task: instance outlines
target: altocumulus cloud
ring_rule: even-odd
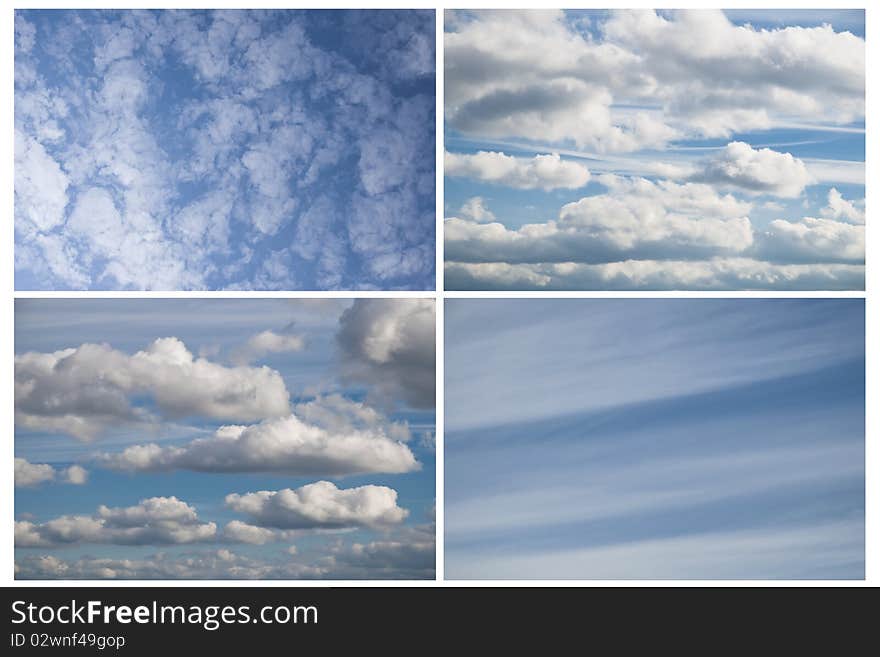
[[[434,11],[113,11],[18,11],[15,16],[15,227],[17,287],[31,289],[351,289],[360,288],[431,289],[434,275]]]

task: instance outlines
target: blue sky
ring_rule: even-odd
[[[15,224],[17,289],[285,290],[316,289],[434,289],[435,252],[435,22],[433,10],[343,11],[73,11],[25,10],[15,15]]]
[[[78,300],[18,300],[16,304],[16,577],[58,578],[434,578],[434,316],[432,300]],[[266,501],[249,493],[288,491]],[[231,442],[222,440],[226,426],[242,435]]]
[[[827,11],[721,10],[653,11],[539,11],[447,12],[445,23],[445,239],[446,289],[864,289],[864,13],[860,10]]]
[[[448,300],[445,309],[445,574],[451,579],[699,578],[708,579],[863,578],[864,571],[864,301],[856,299],[776,300],[659,299],[603,300],[594,299],[462,300]]]

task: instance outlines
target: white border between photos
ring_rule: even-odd
[[[443,67],[442,50],[444,9],[459,8],[531,8],[537,3],[518,0],[470,2],[399,0],[364,3],[363,8],[424,8],[436,10],[437,55],[436,180],[437,237],[436,268],[437,292],[300,292],[278,293],[250,292],[14,292],[13,203],[13,120],[14,40],[13,11],[17,8],[236,8],[243,4],[225,0],[177,2],[90,1],[66,2],[47,0],[42,2],[17,1],[3,8],[0,19],[0,88],[7,90],[0,133],[0,197],[8,222],[0,253],[3,259],[0,276],[3,299],[0,326],[0,362],[5,375],[0,377],[0,390],[7,441],[0,471],[0,586],[103,586],[110,587],[153,586],[318,587],[341,586],[369,587],[454,586],[699,586],[844,586],[849,587],[880,586],[880,465],[879,420],[876,403],[880,368],[880,327],[876,305],[870,301],[868,291],[878,289],[880,270],[872,266],[880,251],[871,220],[866,223],[866,292],[521,292],[443,292]],[[434,298],[437,304],[436,525],[437,581],[333,580],[310,581],[292,580],[130,580],[18,581],[14,580],[13,523],[14,439],[13,357],[14,353],[13,299],[20,298],[352,298],[364,297]],[[603,298],[865,298],[866,310],[865,579],[856,581],[774,580],[518,580],[443,581],[444,483],[443,435],[444,369],[443,298],[493,298],[497,297]],[[690,7],[755,8],[754,1],[732,0],[728,2],[611,2],[562,2],[552,5],[567,8],[685,8]],[[866,10],[866,62],[879,61],[875,35],[880,34],[880,10],[872,10],[864,0],[834,9],[850,8]],[[874,208],[873,187],[867,181],[876,180],[880,140],[872,137],[866,141],[866,208]],[[265,0],[258,5],[265,8],[351,8],[351,1],[282,2]],[[866,84],[866,135],[873,135],[877,69],[868,66]],[[827,9],[829,2],[779,0],[772,8]]]

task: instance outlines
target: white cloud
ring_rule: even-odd
[[[305,342],[302,336],[288,333],[280,334],[270,330],[265,330],[249,338],[246,343],[232,354],[233,361],[239,364],[247,364],[271,354],[301,351],[305,347]]]
[[[464,177],[520,189],[541,189],[548,191],[560,188],[575,189],[585,186],[591,177],[587,167],[579,163],[561,159],[558,153],[538,155],[532,158],[520,158],[507,155],[502,152],[479,151],[475,154],[445,153],[445,175],[453,177]]]
[[[485,200],[481,197],[473,197],[466,200],[459,211],[460,216],[465,219],[479,223],[490,223],[495,222],[496,217],[486,205]]]
[[[223,534],[224,539],[234,543],[242,543],[256,545],[261,545],[279,538],[275,531],[253,525],[237,520],[232,520],[224,527]]]
[[[788,153],[780,153],[769,148],[754,149],[749,144],[737,141],[730,143],[713,157],[706,161],[702,170],[692,178],[697,181],[738,188],[753,194],[767,194],[790,198],[800,196],[806,186],[814,182],[804,162]]]
[[[254,12],[221,10],[209,12],[73,13],[70,21],[29,23],[27,11],[16,14],[15,101],[15,174],[16,271],[37,288],[182,290],[187,289],[337,289],[354,285],[345,277],[356,276],[355,285],[426,289],[434,275],[434,101],[430,91],[395,84],[433,74],[434,31],[427,12],[394,12],[389,22],[352,20],[342,11],[331,20],[343,46],[312,43],[315,26],[298,14],[260,15]],[[334,223],[300,221],[301,201],[319,198],[329,187],[337,210]],[[192,75],[194,89],[177,88],[167,96],[171,69]],[[79,212],[65,224],[69,204]],[[340,194],[337,184],[344,177],[348,191]],[[310,239],[312,246],[302,253],[299,242]],[[293,252],[314,265],[291,259]],[[372,63],[361,74],[364,56]],[[362,194],[372,202],[362,209]]]
[[[846,262],[856,264],[865,263],[865,226],[835,221],[830,219],[806,217],[796,223],[780,219],[772,221],[767,232],[760,237],[757,249],[766,259],[787,262]]]
[[[479,137],[517,137],[554,143],[569,142],[607,152],[660,146],[680,136],[729,137],[733,132],[766,129],[795,118],[844,125],[864,117],[864,40],[831,27],[767,29],[733,25],[720,10],[686,10],[660,13],[650,10],[616,10],[596,25],[598,36],[584,36],[561,10],[510,11],[490,10],[448,14],[445,37],[445,115],[452,128]],[[649,107],[634,112],[620,106]]]
[[[76,485],[86,484],[88,477],[88,472],[82,467],[78,465],[72,465],[63,469],[58,469],[48,464],[37,464],[31,463],[24,458],[16,457],[14,461],[14,487],[30,487],[53,481]]]
[[[203,416],[217,419],[250,421],[287,414],[289,410],[288,392],[280,375],[270,368],[226,367],[192,355],[182,342],[174,337],[154,340],[145,350],[130,356],[107,345],[88,344],[51,353],[29,352],[15,357],[15,394],[16,424],[21,427],[70,434],[82,440],[93,439],[107,428],[121,423],[140,422],[149,420],[144,411],[131,406],[129,396],[139,394],[150,395],[162,413],[168,417]]]
[[[25,459],[16,457],[14,460],[14,471],[15,487],[22,487],[35,486],[39,484],[51,481],[55,478],[55,470],[51,465],[45,464],[32,464]]]
[[[67,483],[78,485],[82,485],[86,483],[88,479],[88,473],[86,469],[78,465],[71,465],[62,472],[63,480]]]
[[[231,509],[247,515],[260,526],[294,530],[318,528],[381,527],[398,524],[406,518],[408,512],[397,505],[397,492],[385,486],[367,485],[349,489],[339,489],[332,482],[320,481],[294,490],[262,491],[243,495],[231,494],[226,497],[226,503]]]
[[[351,380],[367,384],[371,394],[423,408],[433,408],[435,401],[435,301],[427,299],[358,299],[341,315],[337,341],[342,352],[346,376]]]
[[[857,224],[865,224],[864,198],[858,206],[852,201],[845,199],[836,188],[831,188],[828,194],[827,205],[820,210],[823,217],[831,219],[848,221]]]
[[[56,160],[50,156],[39,142],[16,129],[15,134],[15,142],[14,173],[16,230],[31,238],[37,233],[50,231],[60,225],[64,220],[64,215],[68,200],[67,194],[69,179]]]
[[[521,290],[525,289],[568,290],[596,289],[613,290],[842,290],[864,289],[864,265],[838,264],[776,264],[750,258],[714,258],[707,260],[690,261],[670,260],[634,260],[594,265],[574,262],[530,264],[448,262],[446,266],[446,280],[450,289],[474,289]]]
[[[754,241],[752,227],[747,215],[751,206],[728,195],[720,195],[709,185],[693,183],[678,184],[668,181],[653,182],[646,179],[605,175],[598,180],[608,188],[608,193],[585,197],[561,208],[559,219],[537,224],[527,224],[516,230],[507,229],[502,223],[477,224],[453,218],[445,222],[445,250],[448,261],[473,262],[492,260],[500,262],[575,262],[598,263],[632,259],[695,258],[726,254],[735,255],[746,251]]]
[[[151,444],[131,446],[119,453],[100,455],[99,462],[105,467],[121,471],[142,472],[185,470],[201,472],[267,472],[298,476],[342,476],[360,473],[397,473],[413,471],[421,467],[407,446],[387,433],[381,424],[356,422],[351,417],[328,420],[325,412],[321,417],[305,412],[316,424],[307,423],[295,415],[247,426],[225,426],[209,437],[196,439],[180,447]]]
[[[168,545],[212,541],[216,534],[216,525],[212,522],[205,523],[199,520],[196,509],[175,497],[154,497],[143,500],[135,506],[120,508],[112,508],[102,505],[93,516],[75,515],[66,515],[41,523],[26,521],[15,521],[15,547],[52,547],[93,543],[128,545]]]

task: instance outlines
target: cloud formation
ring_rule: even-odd
[[[589,168],[581,164],[561,159],[557,153],[536,156],[532,158],[522,158],[506,155],[502,152],[480,151],[474,154],[445,153],[445,175],[453,177],[464,177],[500,185],[522,189],[541,189],[548,191],[558,188],[576,189],[585,186],[590,178]]]
[[[271,330],[265,330],[249,338],[242,347],[234,351],[232,355],[233,361],[240,365],[248,364],[269,354],[301,351],[305,347],[305,342],[302,336],[290,333],[277,333]]]
[[[759,9],[730,15],[721,10],[468,10],[447,12],[445,19],[446,196],[449,210],[444,224],[445,286],[452,290],[691,289],[862,289],[864,285],[864,232],[851,226],[864,223],[863,202],[845,199],[853,186],[864,185],[865,38],[825,23],[818,27],[807,13],[791,12],[781,26],[777,16]],[[535,155],[512,157],[504,151]]]
[[[228,495],[225,500],[227,506],[235,511],[246,515],[259,526],[290,530],[315,529],[338,529],[356,527],[380,527],[398,524],[406,518],[408,511],[397,506],[397,492],[385,486],[368,485],[347,489],[339,489],[329,481],[319,481],[299,488]]]
[[[15,12],[15,228],[17,285],[29,289],[358,289],[364,287],[431,289],[434,271],[434,12],[429,10],[317,12],[282,10],[51,12],[29,10]]]
[[[404,403],[417,408],[433,408],[435,404],[435,308],[433,299],[356,299],[353,305],[341,315],[337,337],[337,343],[341,352],[346,376],[353,381],[368,384],[370,393],[387,401]]]
[[[25,458],[15,457],[14,462],[14,484],[16,488],[23,487],[33,487],[44,483],[55,482],[77,485],[82,485],[86,483],[88,478],[88,472],[81,466],[75,464],[68,467],[60,469],[48,464],[39,464],[31,463]]]
[[[94,515],[66,515],[41,523],[26,521],[15,521],[15,547],[55,547],[94,543],[125,545],[171,545],[211,541],[216,537],[216,523],[200,521],[194,507],[174,497],[154,497],[142,500],[139,504],[130,507],[112,508],[101,505]]]
[[[420,466],[412,452],[400,439],[410,437],[405,427],[390,423],[369,408],[353,404],[342,413],[327,405],[320,407],[313,403],[302,406],[302,414],[308,421],[295,414],[249,426],[223,426],[208,438],[197,438],[181,446],[162,446],[152,443],[127,447],[122,452],[101,454],[97,462],[105,468],[128,472],[156,472],[182,470],[210,473],[237,473],[252,472],[275,473],[293,476],[343,476],[368,473],[399,473],[417,470]]]
[[[82,440],[93,440],[108,427],[118,424],[145,422],[151,419],[146,411],[131,404],[130,397],[134,395],[149,395],[163,415],[169,418],[199,416],[222,420],[250,421],[286,415],[289,411],[288,391],[279,373],[267,367],[227,367],[193,355],[179,339],[171,337],[156,339],[143,350],[129,355],[105,345],[89,344],[50,353],[29,352],[15,357],[15,405],[17,425],[34,430],[66,433]]]
[[[794,198],[801,195],[806,185],[810,184],[813,180],[804,163],[788,153],[780,153],[769,148],[754,149],[747,143],[737,141],[730,143],[705,163],[702,171],[694,176],[694,180],[743,189],[750,194],[770,194],[781,197]]]
[[[731,23],[721,10],[684,10],[662,13],[651,10],[614,10],[598,25],[595,39],[578,30],[562,10],[507,11],[452,12],[445,23],[445,110],[448,123],[462,133],[478,136],[540,138],[553,143],[569,142],[599,151],[619,152],[659,146],[681,136],[728,137],[735,132],[768,128],[794,114],[817,121],[845,124],[864,117],[864,40],[846,32],[836,32],[831,26],[764,29]],[[623,107],[649,107],[632,112]]]

